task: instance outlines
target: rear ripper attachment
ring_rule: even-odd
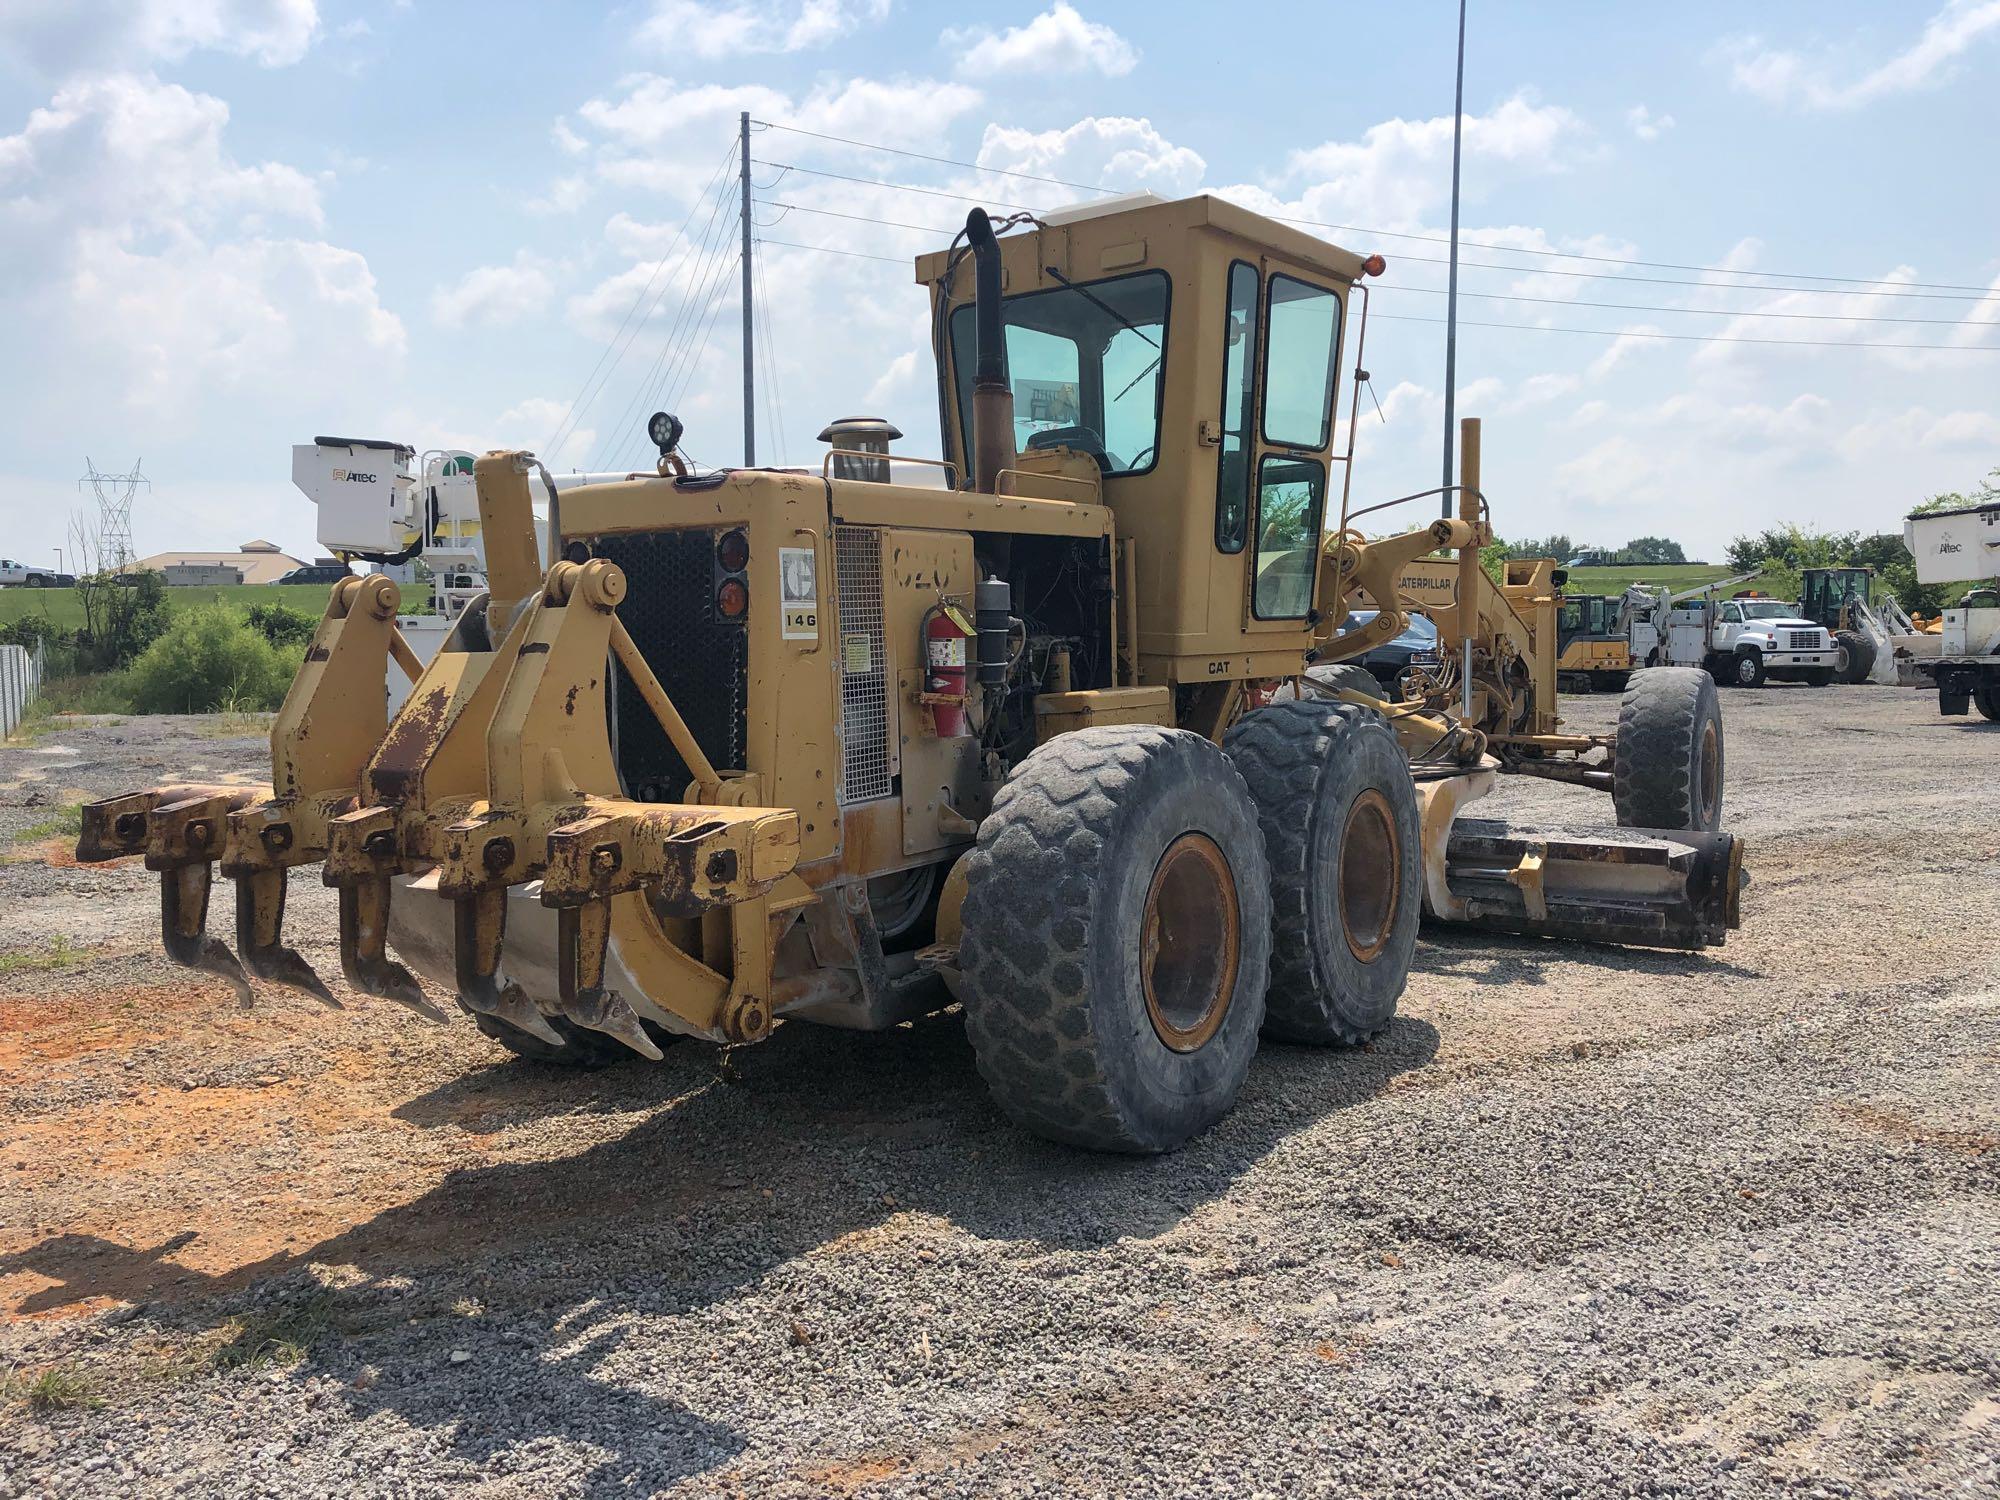
[[[162,938],[170,958],[228,979],[244,1006],[252,1002],[250,976],[299,988],[331,1006],[339,1002],[302,956],[281,941],[288,869],[324,859],[330,824],[354,807],[361,770],[387,727],[383,684],[391,657],[415,681],[420,667],[395,627],[400,594],[393,580],[378,576],[345,579],[334,588],[305,657],[274,723],[271,735],[273,784],[260,787],[176,785],[106,799],[84,807],[76,858],[90,863],[143,853],[147,867],[161,874]],[[204,931],[213,867],[217,863],[237,887],[237,952]],[[437,1014],[417,996],[416,1007]]]

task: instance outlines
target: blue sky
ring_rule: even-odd
[[[1438,318],[1447,207],[1454,5],[1215,7],[1091,0],[949,9],[894,0],[639,0],[623,7],[316,0],[12,0],[0,15],[0,438],[0,553],[42,560],[63,544],[86,454],[108,469],[142,456],[154,483],[135,514],[139,550],[228,546],[257,535],[312,552],[313,510],[289,485],[289,446],[319,433],[542,449],[561,467],[630,462],[653,391],[670,390],[698,459],[735,463],[741,451],[735,276],[676,232],[685,220],[726,242],[734,207],[705,197],[744,108],[760,119],[973,165],[934,163],[769,128],[755,137],[766,326],[777,361],[759,458],[807,462],[826,419],[867,410],[899,422],[914,453],[937,446],[924,305],[907,264],[978,199],[1046,208],[1087,194],[984,169],[1170,195],[1213,190],[1272,213],[1358,228],[1328,236],[1390,259],[1376,313]],[[2000,1],[1653,6],[1474,2],[1468,61],[1465,239],[1510,251],[1467,250],[1459,370],[1459,411],[1487,418],[1485,480],[1501,531],[1612,542],[1662,532],[1711,557],[1736,533],[1784,520],[1884,530],[1928,492],[1967,485],[2000,461],[2000,215],[1991,160]],[[1375,500],[1437,483],[1443,329],[1381,316],[1365,356],[1387,421],[1365,406],[1356,495]],[[1649,332],[1801,341],[1801,347],[1648,338]]]

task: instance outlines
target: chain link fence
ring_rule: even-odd
[[[0,739],[11,735],[22,719],[29,705],[38,693],[42,681],[44,662],[44,644],[38,641],[33,647],[17,645],[0,645]]]

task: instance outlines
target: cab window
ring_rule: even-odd
[[[1220,447],[1217,478],[1216,545],[1223,553],[1239,553],[1245,545],[1248,529],[1254,360],[1257,341],[1259,276],[1254,266],[1238,261],[1230,265],[1225,328],[1225,364],[1220,404]]]
[[[1317,460],[1268,453],[1259,464],[1253,612],[1258,619],[1302,618],[1310,608],[1317,561],[1326,476],[1325,466]]]
[[[1165,272],[1153,271],[1004,298],[1002,304],[1004,351],[1015,404],[1016,450],[1066,446],[1096,456],[1107,475],[1142,473],[1154,467],[1159,440],[1170,282]],[[968,304],[953,310],[950,322],[953,375],[957,383],[963,451],[970,454],[971,401],[977,355],[974,307]]]
[[[1720,618],[1723,623],[1742,623],[1742,611],[1740,606],[1734,603],[1726,603],[1721,607]]]
[[[1265,324],[1263,436],[1267,442],[1298,448],[1323,449],[1330,443],[1340,327],[1340,301],[1333,292],[1280,273],[1269,277]]]

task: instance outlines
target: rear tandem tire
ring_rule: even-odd
[[[1272,956],[1264,1035],[1307,1044],[1361,1044],[1390,1025],[1409,974],[1421,916],[1421,836],[1414,785],[1396,736],[1378,712],[1343,703],[1275,703],[1247,714],[1224,738],[1224,749],[1243,776],[1259,810],[1270,871]]]
[[[2000,677],[1987,675],[1980,678],[1973,686],[1972,700],[1979,713],[1990,722],[2000,722]]]
[[[1836,670],[1832,668],[1811,668],[1803,672],[1803,680],[1807,685],[1818,688],[1832,685],[1836,677]]]
[[[1242,778],[1217,746],[1190,731],[1133,725],[1093,727],[1064,734],[1033,752],[1009,775],[965,860],[967,879],[959,966],[967,982],[964,1011],[979,1070],[1003,1111],[1047,1139],[1099,1150],[1150,1154],[1173,1149],[1211,1126],[1232,1106],[1257,1046],[1270,961],[1269,884],[1256,808]]]
[[[1724,787],[1723,725],[1716,687],[1708,675],[1694,668],[1650,668],[1633,676],[1621,703],[1613,757],[1614,803],[1619,826],[1670,830],[1719,831]]]

